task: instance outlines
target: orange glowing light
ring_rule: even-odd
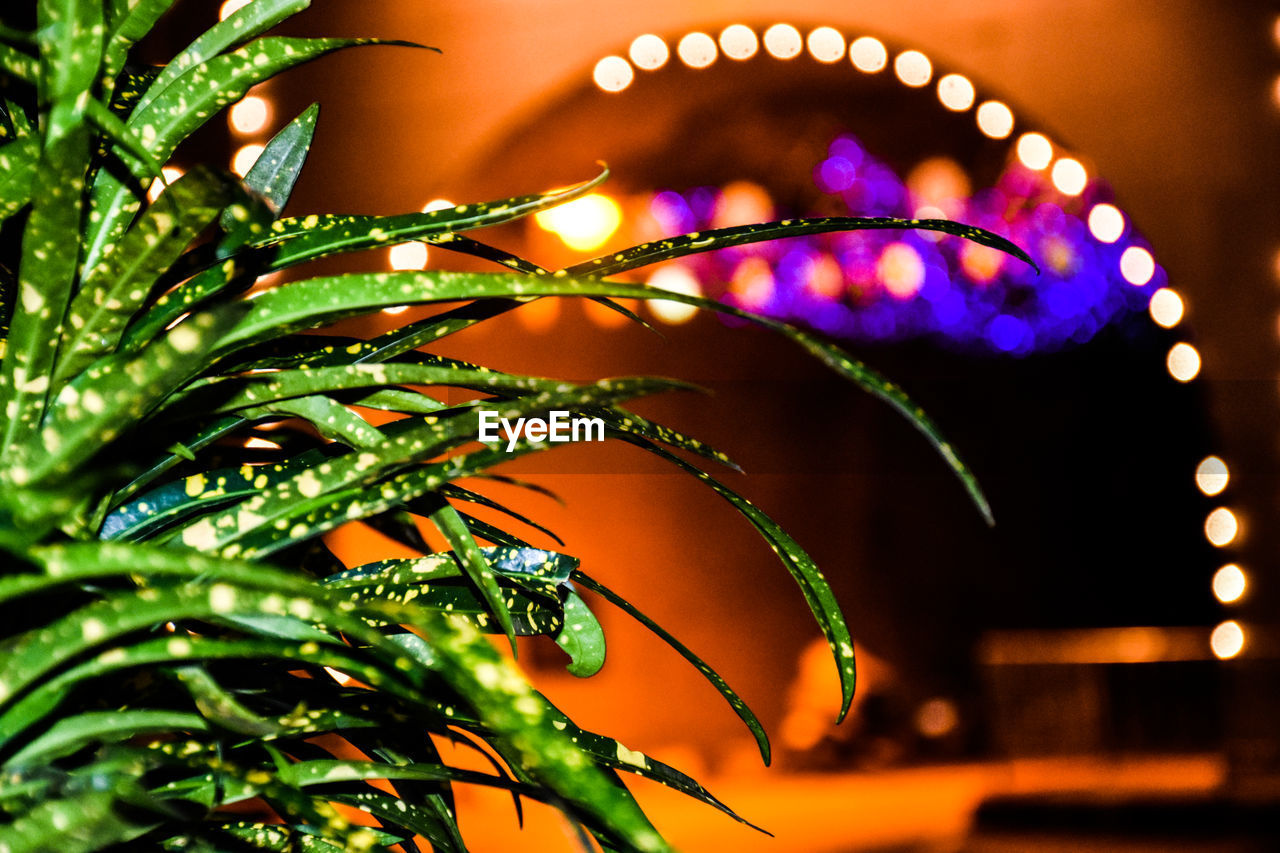
[[[895,242],[886,246],[877,263],[877,273],[886,290],[894,297],[901,300],[909,299],[918,293],[923,284],[925,276],[924,263],[914,248],[901,242]]]
[[[1233,603],[1242,598],[1247,588],[1247,577],[1241,568],[1235,564],[1227,564],[1218,569],[1212,580],[1212,590],[1218,601],[1225,604]]]
[[[593,80],[599,88],[606,92],[615,93],[626,89],[634,81],[634,70],[629,62],[621,56],[606,56],[598,61],[593,71]]]
[[[1233,620],[1228,620],[1215,627],[1210,638],[1210,646],[1215,656],[1224,660],[1233,658],[1239,655],[1244,648],[1246,640],[1244,631],[1240,624]]]
[[[979,129],[984,135],[994,139],[1004,139],[1010,135],[1014,126],[1014,117],[1008,106],[1001,102],[992,100],[985,102],[979,106],[976,117]]]

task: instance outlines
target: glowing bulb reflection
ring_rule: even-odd
[[[1092,235],[1101,242],[1110,244],[1115,242],[1124,234],[1125,222],[1124,215],[1113,205],[1106,203],[1102,203],[1092,206],[1088,216],[1088,226]]]
[[[1008,106],[998,101],[987,101],[980,105],[977,111],[977,121],[980,131],[989,138],[1002,139],[1009,137],[1014,125],[1014,117]]]
[[[1210,644],[1213,654],[1220,659],[1230,659],[1239,655],[1244,647],[1246,638],[1243,630],[1239,623],[1233,620],[1228,620],[1215,627],[1210,637]]]
[[[219,20],[225,20],[237,11],[251,2],[251,0],[226,0],[221,6],[219,12]]]
[[[735,60],[745,60],[751,58],[759,51],[759,41],[755,33],[751,28],[741,24],[734,24],[724,28],[719,37],[720,50],[728,57]]]
[[[837,30],[828,26],[823,26],[811,31],[807,39],[807,45],[809,53],[815,60],[825,63],[832,63],[837,62],[844,58],[846,45],[845,37]]]
[[[1154,260],[1149,251],[1144,248],[1136,246],[1131,246],[1122,253],[1119,266],[1122,275],[1126,281],[1135,286],[1141,286],[1147,284],[1153,276],[1155,271]]]
[[[264,150],[264,145],[256,143],[251,143],[240,148],[233,157],[232,166],[233,171],[241,177],[246,176],[252,168]]]
[[[763,39],[766,51],[776,59],[791,59],[797,56],[803,48],[803,43],[800,33],[794,26],[779,23],[770,27],[765,31]]]
[[[975,91],[972,83],[965,76],[958,74],[948,74],[939,80],[937,90],[939,99],[945,108],[952,111],[961,112],[967,110],[973,105],[975,98]]]
[[[160,195],[163,191],[166,183],[171,184],[183,176],[183,170],[177,167],[166,166],[162,168],[163,182],[158,178],[153,180],[148,191],[147,196],[149,201],[154,202]]]
[[[662,290],[694,296],[702,296],[702,290],[696,277],[684,267],[676,265],[657,268],[648,279],[649,286]],[[698,310],[695,306],[680,302],[664,300],[649,300],[647,304],[650,310],[656,317],[664,322],[672,325],[685,323],[694,317]]]
[[[544,230],[554,233],[568,246],[577,251],[589,251],[599,248],[612,236],[621,224],[621,210],[617,202],[605,195],[594,193],[536,214],[535,222]]]
[[[1048,166],[1053,156],[1053,150],[1052,145],[1046,137],[1038,133],[1026,133],[1019,137],[1016,147],[1018,157],[1025,167],[1035,170],[1041,170]]]
[[[680,41],[677,48],[677,52],[682,62],[691,68],[700,69],[708,67],[715,62],[717,55],[717,46],[715,40],[705,33],[699,32],[693,32],[684,36]]]
[[[881,71],[887,66],[888,58],[887,50],[882,42],[870,36],[865,36],[857,39],[850,45],[849,54],[852,64],[859,70],[865,73],[875,73]]]
[[[1055,162],[1051,174],[1053,184],[1059,191],[1067,195],[1079,195],[1085,188],[1087,184],[1087,174],[1082,164],[1073,158],[1064,157]]]
[[[632,62],[636,67],[646,70],[654,70],[662,67],[669,59],[670,51],[665,41],[656,35],[646,34],[638,37],[631,43],[628,54]]]
[[[1204,528],[1206,537],[1215,547],[1225,547],[1234,541],[1239,531],[1239,524],[1233,512],[1225,507],[1219,507],[1210,512],[1206,518]]]
[[[895,60],[894,65],[895,74],[902,83],[913,88],[918,88],[927,84],[932,76],[932,65],[924,54],[915,50],[908,50],[898,55]]]
[[[1197,467],[1195,474],[1196,485],[1205,495],[1216,496],[1226,489],[1229,479],[1229,471],[1225,463],[1221,458],[1211,455],[1202,460]]]
[[[618,92],[627,88],[632,82],[634,78],[634,70],[627,60],[619,56],[607,56],[598,61],[593,72],[593,78],[598,87],[607,92]]]
[[[254,134],[263,129],[270,120],[271,114],[271,105],[265,98],[250,95],[245,97],[231,108],[228,115],[228,121],[235,132],[242,135]]]
[[[1236,602],[1243,596],[1247,588],[1247,577],[1237,564],[1227,564],[1218,569],[1212,580],[1212,590],[1218,601],[1225,604]]]
[[[1153,293],[1148,306],[1149,312],[1154,322],[1166,329],[1174,327],[1180,322],[1184,314],[1184,302],[1177,292],[1169,288],[1161,288]]]
[[[426,267],[428,260],[428,251],[426,245],[420,242],[411,242],[395,245],[389,249],[389,264],[393,270],[419,270]]]
[[[1167,368],[1171,376],[1179,382],[1189,382],[1197,376],[1201,367],[1201,360],[1198,351],[1188,343],[1178,343],[1171,348],[1166,359]]]

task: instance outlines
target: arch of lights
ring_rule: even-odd
[[[1014,357],[1086,342],[1108,324],[1144,310],[1163,329],[1183,329],[1188,305],[1105,183],[1090,173],[1085,160],[1036,128],[1015,133],[1019,123],[1011,107],[999,99],[981,97],[973,81],[959,73],[938,73],[925,53],[911,48],[896,52],[873,35],[848,36],[832,26],[819,26],[804,34],[795,26],[780,22],[758,32],[745,24],[729,24],[717,36],[693,31],[669,42],[650,32],[633,40],[626,54],[601,58],[592,72],[595,85],[608,94],[626,91],[639,73],[658,72],[675,57],[690,69],[708,68],[719,59],[740,63],[758,57],[784,63],[804,56],[824,64],[849,63],[851,76],[892,73],[901,85],[917,89],[933,84],[939,108],[955,113],[973,112],[976,130],[992,140],[1008,140],[1007,164],[991,187],[972,189],[963,168],[947,157],[922,161],[903,178],[877,159],[850,133],[835,137],[811,173],[815,187],[847,215],[954,219],[999,233],[1028,250],[1041,263],[1042,275],[994,250],[937,233],[872,231],[818,235],[700,255],[658,268],[649,280],[658,287],[704,294],[847,339],[865,341],[931,340],[942,346]],[[646,210],[662,234],[699,230],[806,213],[776,209],[763,187],[739,181],[722,186],[654,192]],[[1207,512],[1203,531],[1210,544],[1228,551],[1239,539],[1240,523],[1230,508],[1218,504]],[[1220,499],[1230,482],[1227,464],[1218,456],[1207,456],[1188,477],[1207,498]],[[1208,585],[1225,608],[1241,600],[1248,587],[1247,572],[1234,562],[1217,569]],[[1176,382],[1190,383],[1200,375],[1201,356],[1192,343],[1182,339],[1171,346],[1166,357],[1167,372]],[[1248,644],[1245,630],[1236,620],[1218,623],[1206,640],[1218,658],[1236,658]],[[669,321],[682,322],[689,314],[677,312]]]

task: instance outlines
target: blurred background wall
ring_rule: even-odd
[[[316,147],[290,209],[390,213],[540,191],[593,177],[604,160],[614,172],[601,191],[641,222],[660,192],[714,191],[744,180],[766,193],[765,212],[839,212],[815,171],[841,133],[907,183],[931,157],[954,165],[971,195],[1006,178],[1049,193],[1049,162],[1031,170],[1017,143],[1033,131],[1084,168],[1090,188],[1049,199],[1084,224],[1094,203],[1112,203],[1156,265],[1138,310],[1121,310],[1077,341],[1009,353],[941,345],[934,338],[848,337],[845,345],[900,381],[936,418],[988,490],[998,523],[989,530],[927,443],[884,406],[832,377],[775,336],[704,317],[659,325],[663,338],[567,301],[557,309],[540,302],[449,342],[447,352],[501,367],[581,378],[653,371],[703,382],[717,393],[711,401],[670,399],[639,406],[729,451],[751,475],[725,478],[781,522],[818,559],[847,610],[864,663],[863,703],[842,734],[825,728],[836,688],[807,649],[818,635],[798,593],[769,550],[714,493],[629,449],[577,448],[512,468],[560,492],[566,504],[525,503],[593,572],[626,594],[718,668],[781,737],[781,763],[800,769],[836,770],[1054,753],[1221,755],[1239,779],[1263,778],[1278,759],[1273,722],[1277,432],[1277,131],[1280,27],[1273,4],[1254,2],[806,2],[538,2],[317,2],[298,27],[312,33],[401,37],[441,48],[441,54],[388,47],[348,52],[299,71],[264,93],[272,113],[263,129],[230,135],[228,157],[318,99],[323,105]],[[734,716],[679,658],[616,612],[605,617],[611,657],[601,676],[583,684],[560,672],[556,650],[530,646],[524,658],[564,710],[636,747],[729,777],[751,766],[751,742]],[[842,36],[838,60],[818,58],[812,40],[787,60],[760,44],[751,59],[733,60],[716,38],[737,23],[760,36],[784,21],[802,38],[825,26]],[[590,257],[531,224],[485,236],[551,267]],[[863,36],[884,47],[886,68],[867,74],[843,50]],[[974,122],[982,102],[1007,104],[1014,128],[996,136]],[[929,59],[927,84],[904,84],[895,60],[911,50]],[[708,33],[714,61],[703,69],[679,54],[689,33]],[[945,106],[937,81],[961,74],[972,91],[963,108]],[[1144,304],[1158,285],[1178,295],[1179,315],[1171,319]],[[657,35],[671,55],[657,70],[634,40]],[[659,235],[624,225],[596,251]],[[355,556],[379,543],[354,534],[334,544]],[[431,248],[427,267],[478,268]],[[623,77],[596,73],[607,56],[626,59]],[[1194,370],[1170,355],[1178,345],[1194,347]],[[1053,266],[1040,245],[1027,247],[1043,266]],[[1081,247],[1100,242],[1079,224]]]

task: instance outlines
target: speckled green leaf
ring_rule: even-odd
[[[203,307],[219,297],[240,292],[249,288],[261,272],[254,254],[239,251],[262,231],[275,216],[265,202],[250,196],[234,203],[227,210],[234,224],[216,243],[207,244],[179,259],[162,283],[182,282],[175,288],[165,293],[129,325],[122,336],[119,349],[125,352],[135,352],[177,321],[185,314]],[[190,269],[183,268],[184,261],[192,254],[200,254],[204,259]]]
[[[185,460],[185,454],[199,452],[215,442],[243,429],[251,422],[239,415],[210,419],[193,431],[182,436],[183,453],[171,445],[158,455],[150,458],[142,464],[142,470],[131,480],[116,491],[111,500],[110,509],[119,506]]]
[[[340,276],[311,279],[275,288],[254,301],[254,308],[218,347],[232,350],[383,307],[412,303],[536,295],[605,296],[644,299],[670,299],[747,320],[786,336],[836,372],[893,406],[933,444],[962,482],[977,507],[990,523],[990,509],[975,479],[929,417],[901,388],[837,347],[786,324],[701,297],[662,291],[640,284],[559,277],[425,271]],[[442,335],[494,315],[486,305],[468,306],[435,323],[429,331]],[[507,301],[498,303],[498,311],[507,310]]]
[[[831,649],[840,678],[842,701],[837,721],[842,721],[851,705],[856,678],[854,651],[848,627],[838,603],[823,575],[811,558],[778,524],[744,498],[695,466],[651,443],[633,436],[619,436],[630,443],[644,443],[649,445],[648,449],[700,480],[731,504],[752,524],[774,551],[800,588]]]
[[[933,231],[960,237],[1010,254],[1038,269],[1030,257],[1019,247],[1003,237],[988,231],[948,220],[932,219],[905,219],[889,217],[825,217],[808,219],[795,219],[697,232],[647,243],[571,266],[565,271],[572,276],[601,277],[693,254],[741,245],[810,234],[844,231],[885,229],[902,230],[912,229]]]
[[[515,765],[513,771],[526,774],[572,804],[579,816],[608,834],[620,847],[640,851],[664,851],[670,849],[626,791],[613,784],[556,725],[556,712],[478,632],[468,626],[458,625],[447,635],[433,636],[432,647],[440,658],[442,675],[458,693],[469,698],[480,718],[509,746]]]
[[[3,359],[8,337],[10,326],[15,308],[15,302],[17,294],[17,279],[8,269],[0,264],[0,359]]]
[[[254,85],[284,70],[346,47],[394,43],[363,39],[299,39],[267,36],[226,54],[215,56],[182,75],[151,101],[135,109],[128,123],[157,160],[167,160],[179,143],[208,120],[215,112],[239,99]],[[107,246],[122,234],[130,218],[140,205],[139,196],[105,170],[99,173],[92,192],[92,209],[99,217],[89,224],[85,266],[95,266],[105,252]]]
[[[270,403],[258,409],[250,409],[241,413],[252,418],[257,415],[269,413],[300,418],[310,424],[326,439],[343,443],[354,449],[376,447],[382,439],[381,433],[374,427],[345,406],[324,395],[310,395]]]
[[[420,834],[432,845],[430,849],[439,853],[466,853],[467,849],[458,828],[455,816],[442,806],[432,808],[431,800],[427,800],[421,805],[406,797],[395,797],[370,788],[356,793],[336,793],[330,795],[334,801],[357,807],[381,821],[384,829],[399,828],[399,834],[391,837],[407,839]],[[398,780],[401,786],[424,782],[423,778]],[[455,781],[471,781],[464,778]]]
[[[564,542],[552,531],[526,516],[511,509],[487,496],[459,486],[455,484],[450,484],[441,488],[440,493],[445,496],[453,499],[473,503],[493,509],[537,530],[552,539],[559,545],[563,546]]]
[[[570,656],[571,661],[567,669],[570,674],[582,678],[593,676],[603,667],[606,655],[605,635],[599,621],[579,596],[570,589],[565,596],[563,626],[555,638],[555,643]]]
[[[159,821],[141,816],[142,820],[132,819],[119,809],[117,789],[108,791],[86,791],[69,798],[44,801],[9,825],[0,827],[0,849],[12,853],[44,853],[55,850],[61,853],[90,853],[113,844],[129,841],[143,834]]]
[[[194,474],[151,490],[119,507],[107,516],[98,534],[101,539],[139,541],[159,530],[194,513],[205,512],[230,502],[253,495],[272,483],[293,475],[301,466],[276,465],[244,466],[237,469],[221,469]]]
[[[13,317],[0,379],[0,410],[6,419],[0,459],[7,463],[21,465],[45,411],[57,343],[71,295],[76,271],[76,236],[79,232],[83,181],[88,155],[88,133],[83,126],[48,145],[41,159],[36,180],[45,189],[36,195],[23,238],[17,302],[20,309]],[[24,472],[20,466],[6,471],[8,481],[19,484]]]
[[[444,245],[450,240],[449,234],[508,222],[583,196],[607,178],[609,172],[605,170],[592,180],[560,192],[524,196],[403,215],[384,217],[349,215],[313,215],[279,220],[272,224],[269,236],[260,243],[276,247],[271,269],[281,269],[341,252],[359,251],[429,238],[434,243]],[[520,262],[512,256],[502,259],[503,264],[519,266]]]
[[[508,602],[499,588],[495,575],[484,553],[474,539],[456,510],[446,501],[441,500],[439,507],[429,517],[452,547],[455,555],[464,571],[484,600],[490,612],[500,625],[508,640],[514,657],[517,650]]]
[[[437,238],[427,238],[424,242],[455,252],[491,261],[513,271],[531,275],[550,274],[551,271],[511,253],[477,241],[461,234],[450,233]],[[622,305],[606,297],[589,297],[592,301],[620,314],[635,323],[657,333],[654,327],[634,312]]]
[[[0,221],[7,219],[25,206],[31,199],[32,188],[40,156],[40,143],[24,113],[16,108],[8,112],[12,117],[14,132],[11,139],[0,148]]]
[[[554,724],[570,735],[576,745],[585,751],[598,763],[609,768],[635,774],[672,788],[712,806],[736,820],[762,832],[766,831],[744,819],[693,779],[680,771],[641,752],[629,749],[615,739],[585,730],[579,727],[567,716],[553,706],[553,713],[556,717]]]
[[[275,213],[282,211],[287,204],[308,154],[314,134],[319,112],[319,104],[313,104],[291,122],[270,140],[243,180],[245,185],[260,196]],[[232,226],[228,217],[223,223],[224,228]]]
[[[20,50],[9,44],[0,43],[0,72],[8,75],[24,83],[35,85],[39,77],[39,61],[33,56]]]
[[[474,438],[480,429],[474,409],[444,420],[428,417],[387,441],[382,449],[352,452],[305,471],[232,508],[183,528],[180,540],[188,546],[229,556],[266,554],[350,520],[385,511],[463,475],[459,472],[489,457],[473,453],[387,477],[392,472],[434,456],[441,451]],[[564,386],[569,390],[541,393],[505,403],[500,409],[504,417],[512,418],[555,409],[615,401],[684,386],[667,379],[636,378],[601,381],[587,386]],[[511,459],[523,451],[518,448],[511,452],[497,451]],[[378,481],[376,490],[367,487]]]
[[[66,475],[116,438],[123,428],[132,425],[199,369],[198,355],[227,328],[236,322],[238,309],[196,314],[135,356],[117,354],[98,361],[59,392],[47,426],[41,431],[45,438],[45,455],[36,459],[29,473],[32,479]]]
[[[107,44],[102,71],[104,81],[112,81],[123,68],[129,49],[149,32],[162,15],[174,4],[177,0],[137,0],[109,16],[107,21],[108,29]]]
[[[162,163],[150,154],[141,140],[110,108],[94,98],[89,98],[85,105],[85,117],[104,137],[99,146],[106,144],[107,149],[128,167],[135,178],[145,182],[155,179],[163,180]],[[129,157],[120,157],[121,153],[128,153]]]
[[[572,576],[574,582],[598,594],[630,615],[662,639],[697,669],[722,696],[751,732],[756,741],[764,763],[768,765],[771,760],[771,748],[766,731],[754,713],[747,704],[714,669],[677,639],[623,597],[579,570],[575,569]]]
[[[140,102],[140,106],[146,106],[162,94],[177,80],[230,47],[244,42],[265,32],[273,26],[309,7],[311,0],[253,0],[235,11],[231,16],[212,25],[163,67],[151,89]],[[172,5],[173,0],[142,0],[146,4],[166,3]]]
[[[226,179],[212,170],[202,168],[191,171],[167,188],[130,229],[106,258],[84,274],[79,291],[71,305],[54,383],[58,385],[77,374],[95,359],[114,351],[127,324],[142,307],[156,282],[184,250],[217,216],[233,197]]]
[[[208,729],[208,724],[203,717],[189,712],[158,710],[125,710],[115,711],[93,711],[62,718],[8,759],[6,766],[14,767],[45,762],[69,754],[91,743],[124,740],[134,737],[178,731],[203,731]]]
[[[419,385],[465,387],[520,391],[552,391],[572,387],[569,383],[531,377],[510,376],[494,372],[410,364],[384,364],[377,363],[283,371],[217,379],[195,386],[183,396],[174,399],[169,406],[179,415],[195,400],[210,399],[211,405],[197,409],[201,416],[227,413],[265,405],[276,401],[353,389],[411,384]]]
[[[37,40],[40,51],[40,86],[43,99],[54,104],[47,131],[51,139],[58,138],[71,127],[69,123],[59,128],[58,123],[70,119],[75,110],[74,102],[83,93],[91,90],[96,80],[104,47],[104,28],[102,0],[37,0]],[[67,112],[59,117],[60,105],[67,106]]]

